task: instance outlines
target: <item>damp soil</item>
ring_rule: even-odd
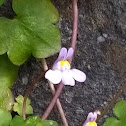
[[[77,81],[75,87],[65,86],[62,93],[60,97],[61,102],[70,126],[82,126],[82,123],[85,119],[88,113],[97,109],[104,110],[105,106],[110,102],[126,78],[126,1],[124,0],[78,0],[79,15],[78,32],[77,41],[77,45],[73,62],[71,67],[79,69],[86,73],[88,79],[83,83],[78,83]],[[30,83],[37,78],[42,71],[42,67],[39,59],[34,59],[36,58],[32,57],[20,67],[18,77],[12,89],[13,93],[15,97],[21,94],[23,95],[25,90]],[[62,46],[69,48],[72,31],[72,6],[70,0],[52,0],[53,3],[58,10],[60,15],[60,19],[57,25],[59,26],[61,32]],[[44,112],[50,102],[52,95],[46,80],[41,80],[35,87],[30,96],[32,106],[34,110],[34,114],[41,116]],[[0,17],[4,16],[10,18],[15,15],[11,7],[11,0],[7,0],[1,8],[0,6]],[[61,126],[62,124],[60,117],[56,108],[54,109],[48,119],[52,119],[58,121],[59,125]],[[100,121],[99,126],[101,126],[105,120],[105,117],[112,115],[111,109]],[[53,57],[49,57],[47,60],[50,67],[57,55]],[[126,98],[125,92],[118,100]]]

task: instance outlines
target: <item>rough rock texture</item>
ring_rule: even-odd
[[[85,83],[76,83],[75,87],[66,86],[63,91],[60,98],[67,118],[69,122],[69,126],[81,126],[87,114],[91,111],[98,109],[103,109],[108,103],[119,88],[126,77],[126,34],[126,1],[124,0],[78,0],[79,14],[78,34],[76,51],[72,66],[77,68],[85,72],[87,76],[87,79]],[[70,0],[52,0],[52,1],[58,10],[60,14],[60,20],[58,24],[61,31],[62,41],[62,45],[69,48],[72,31],[72,6]],[[21,66],[18,78],[13,88],[14,95],[16,96],[20,94],[23,94],[29,80],[31,81],[39,75],[42,70],[39,60],[32,58]],[[36,87],[30,96],[34,110],[34,114],[42,114],[48,105],[52,97],[48,86],[45,80],[43,80],[36,85]],[[8,0],[0,9],[0,16],[10,17],[14,14],[11,8],[11,4],[10,0]],[[62,125],[58,113],[55,108],[48,119],[53,119],[58,121],[60,126]],[[52,64],[52,61],[56,58],[49,58],[47,63]],[[101,126],[104,121],[104,118],[100,124]]]

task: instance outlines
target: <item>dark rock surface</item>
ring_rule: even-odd
[[[87,76],[87,79],[85,83],[76,83],[75,87],[66,86],[63,91],[60,98],[67,118],[69,122],[69,126],[77,126],[81,125],[83,121],[86,117],[89,112],[98,109],[103,109],[108,103],[119,88],[126,77],[126,15],[126,1],[124,0],[78,0],[79,15],[78,34],[76,51],[72,66],[85,72]],[[60,14],[60,20],[58,24],[61,31],[62,41],[62,45],[69,48],[72,31],[72,6],[70,0],[52,0],[52,1],[58,10]],[[14,95],[16,96],[20,94],[23,94],[29,79],[30,82],[38,76],[42,70],[39,60],[31,58],[25,64],[21,66],[18,78],[13,88]],[[36,84],[36,87],[30,96],[34,110],[34,114],[42,114],[48,105],[52,97],[52,96],[46,81],[44,80]],[[0,16],[12,17],[14,14],[11,8],[11,4],[10,0],[7,0],[4,5],[0,9]],[[57,120],[61,126],[60,118],[56,109],[54,109],[49,118],[50,119]],[[49,58],[47,63],[51,64],[54,59]],[[101,125],[103,120],[98,124]]]

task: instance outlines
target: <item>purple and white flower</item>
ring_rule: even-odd
[[[97,126],[96,119],[97,119],[97,115],[100,115],[100,111],[96,111],[94,112],[90,112],[87,117],[86,121],[84,122],[83,126]]]
[[[53,66],[52,69],[48,70],[45,75],[45,78],[52,82],[53,84],[57,84],[61,82],[65,85],[67,85],[74,86],[75,84],[75,80],[79,82],[84,82],[86,80],[86,76],[85,73],[84,73],[81,71],[77,69],[71,69],[70,63],[68,62],[69,58],[71,58],[73,55],[74,50],[71,48],[69,48],[68,52],[66,48],[61,48],[59,55],[56,61],[55,61]]]

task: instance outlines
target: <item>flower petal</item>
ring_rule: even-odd
[[[77,69],[71,69],[72,73],[73,73],[73,77],[76,81],[80,82],[84,82],[86,79],[86,74],[81,71]]]
[[[62,82],[64,85],[68,85],[73,86],[75,85],[75,81],[72,77],[72,72],[70,71],[64,71],[62,75]]]
[[[86,122],[85,120],[86,124],[88,122],[92,122],[96,121],[97,117],[97,113],[95,112],[90,112],[87,117]]]
[[[45,75],[45,78],[52,82],[53,84],[57,84],[60,83],[62,75],[62,73],[60,71],[56,70],[52,71],[54,70],[48,70]]]
[[[83,124],[85,125],[82,126],[89,126],[88,123],[89,122]]]
[[[67,55],[65,59],[67,60],[72,57],[72,56],[74,52],[73,48],[69,48]]]
[[[64,59],[67,55],[67,49],[63,47],[64,48],[61,48],[59,55],[56,61],[55,62],[55,63],[59,61]]]
[[[61,65],[60,62],[56,62],[56,64],[55,62],[52,68],[52,70],[60,70],[61,69]]]
[[[92,113],[94,114],[94,118],[93,121],[96,121],[97,117],[97,113],[96,112]]]
[[[83,126],[97,126],[97,123],[95,122],[86,122],[88,123],[84,123]]]

